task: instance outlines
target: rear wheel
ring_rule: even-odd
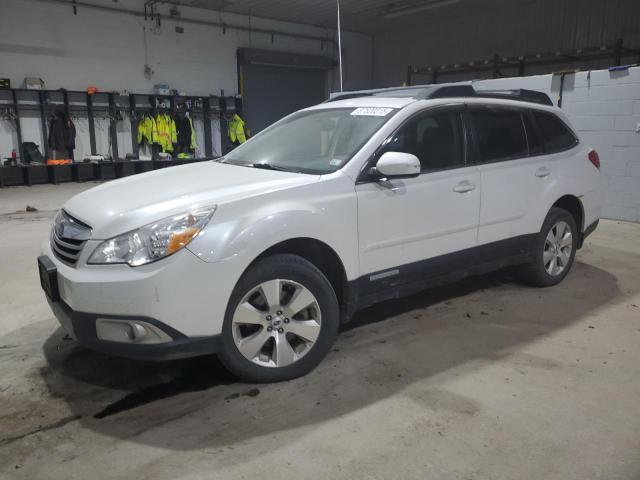
[[[548,214],[537,240],[532,264],[521,267],[521,278],[530,285],[542,287],[555,285],[562,281],[569,271],[573,263],[577,247],[577,240],[578,234],[575,220],[569,212],[563,209],[553,207]]]
[[[244,274],[234,289],[226,314],[222,335],[221,360],[230,371],[244,380],[254,382],[270,382],[286,380],[306,374],[316,366],[328,352],[335,337],[339,323],[339,311],[336,296],[329,282],[319,269],[301,257],[290,255],[275,255],[257,263]]]

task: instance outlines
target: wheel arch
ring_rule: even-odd
[[[277,254],[290,254],[299,256],[310,262],[316,267],[326,276],[335,292],[338,302],[342,309],[345,302],[348,298],[348,282],[345,268],[343,263],[336,251],[326,243],[317,239],[308,237],[297,237],[278,242],[264,250],[249,264],[245,271],[261,260],[270,256]]]
[[[581,248],[583,240],[583,234],[585,226],[584,223],[584,208],[579,198],[574,195],[567,194],[555,201],[552,207],[560,208],[569,212],[573,217],[576,223],[578,230],[578,248]]]
[[[584,208],[579,198],[573,195],[564,195],[554,202],[553,207],[561,208],[569,212],[573,216],[580,233],[584,230]]]

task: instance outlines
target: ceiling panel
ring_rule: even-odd
[[[361,0],[340,0],[342,27],[347,30],[373,34],[378,32],[418,25],[445,17],[472,13],[473,9],[499,8],[506,4],[512,5],[516,2],[529,3],[534,0]],[[171,0],[165,3],[170,3],[250,15],[267,18],[326,27],[335,27],[337,17],[335,0]]]

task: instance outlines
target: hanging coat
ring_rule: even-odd
[[[155,119],[156,126],[157,132],[157,144],[161,147],[161,151],[165,151],[165,148],[167,144],[168,138],[168,129],[166,123],[165,118],[163,114],[158,114]]]
[[[178,119],[176,123],[177,137],[176,143],[180,150],[184,150],[187,149],[193,151],[196,149],[196,144],[195,131],[193,127],[192,119],[188,116],[183,117]]]
[[[155,120],[150,116],[146,115],[138,124],[138,144],[142,145],[146,141],[147,145],[152,145],[153,143],[157,143],[157,129]]]
[[[70,152],[75,149],[75,143],[76,131],[75,126],[71,119],[67,117],[66,113],[56,111],[49,124],[49,128],[48,145],[51,150],[61,151],[66,150]]]
[[[156,123],[158,140],[157,142],[161,147],[163,152],[168,153],[172,153],[174,149],[172,144],[177,143],[177,135],[175,121],[167,114],[158,114],[156,118]]]
[[[228,124],[228,136],[232,144],[241,144],[246,142],[245,123],[242,119],[238,114],[234,114],[231,120]]]
[[[192,120],[190,116],[187,117],[187,118],[189,122],[191,132],[190,141],[190,149],[194,151],[194,153],[197,147],[195,129],[194,129]]]
[[[69,152],[74,151],[76,146],[75,142],[76,134],[76,130],[75,126],[73,122],[69,117],[65,121],[66,128],[65,129],[65,144]]]
[[[174,120],[174,119],[167,115],[169,122],[171,141],[172,145],[177,143],[177,131],[176,124]]]

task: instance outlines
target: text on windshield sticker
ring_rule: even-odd
[[[391,112],[394,108],[380,107],[360,107],[352,111],[350,115],[355,116],[385,116]]]

